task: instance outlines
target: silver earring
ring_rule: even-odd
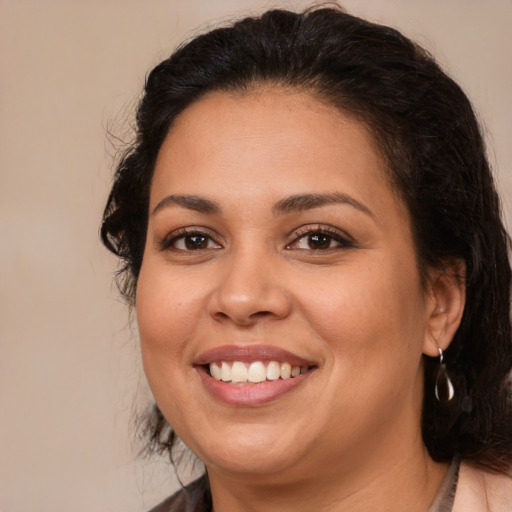
[[[447,371],[446,366],[443,362],[443,352],[441,348],[438,348],[440,357],[439,366],[437,373],[435,388],[435,395],[438,401],[442,403],[446,403],[452,400],[454,396],[454,388],[452,383],[448,375]]]

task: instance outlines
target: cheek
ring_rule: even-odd
[[[320,338],[329,345],[329,349],[344,364],[347,358],[353,364],[366,362],[370,359],[386,357],[391,353],[412,350],[420,354],[425,329],[424,318],[423,300],[416,269],[410,260],[391,259],[383,260],[376,258],[371,264],[343,269],[333,269],[333,273],[320,283],[316,281],[315,293],[312,293],[309,280],[296,288],[304,314]]]
[[[190,348],[187,343],[200,317],[204,301],[204,291],[201,293],[201,283],[185,279],[176,273],[172,274],[167,270],[148,265],[142,267],[137,286],[136,308],[137,320],[140,337],[143,360],[146,372],[150,381],[153,373],[159,371],[165,373],[168,367],[182,362],[187,359]]]
[[[192,365],[193,357],[193,332],[198,323],[204,299],[199,283],[191,283],[190,279],[185,280],[176,273],[172,277],[168,268],[143,264],[137,285],[136,310],[141,347],[142,360],[146,377],[154,397],[168,421],[178,430],[187,432],[187,420],[183,413],[190,408],[190,397],[187,391],[197,375]]]
[[[360,271],[354,266],[349,272],[337,271],[327,280],[319,293],[307,294],[307,288],[303,287],[303,310],[313,331],[329,355],[326,364],[329,376],[326,388],[324,409],[332,410],[333,417],[346,417],[346,410],[352,411],[350,421],[356,431],[363,425],[388,421],[390,412],[399,409],[402,402],[417,398],[418,382],[424,333],[424,312],[421,288],[415,285],[417,273],[415,267],[405,264],[388,264],[384,261],[371,266],[366,266]],[[336,405],[328,398],[337,396]]]

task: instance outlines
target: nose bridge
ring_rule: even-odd
[[[249,325],[263,318],[283,318],[289,313],[290,307],[289,299],[286,293],[279,275],[278,268],[279,257],[268,248],[256,247],[254,244],[235,248],[226,256],[223,267],[218,277],[218,285],[212,297],[211,304],[211,314],[217,319],[228,319],[240,325]]]

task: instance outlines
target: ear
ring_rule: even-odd
[[[450,344],[460,324],[464,309],[466,293],[465,279],[466,273],[465,261],[458,259],[454,259],[445,262],[442,268],[432,270],[429,274],[427,305],[427,326],[423,348],[423,353],[428,356],[435,357],[439,355],[438,349],[446,350]]]

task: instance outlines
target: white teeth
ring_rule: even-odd
[[[244,363],[240,362],[234,362],[231,369],[231,380],[233,383],[242,382],[247,382],[248,376],[248,372],[246,367]]]
[[[221,380],[221,370],[219,366],[215,363],[211,363],[210,366],[210,372],[213,377],[217,380]]]
[[[257,361],[250,364],[248,371],[248,376],[247,380],[252,383],[257,383],[262,382],[266,380],[266,370],[264,365],[261,361]]]
[[[226,362],[222,362],[221,369],[221,380],[225,382],[227,382],[231,381],[231,368]]]
[[[291,376],[291,365],[288,363],[282,363],[281,366],[280,371],[280,375],[282,379],[289,379]]]
[[[275,380],[279,379],[280,375],[280,367],[279,363],[275,361],[271,361],[268,365],[267,367],[266,374],[267,380]]]
[[[210,375],[216,380],[238,384],[247,382],[255,384],[266,381],[274,381],[280,379],[285,380],[296,377],[308,371],[309,367],[305,366],[291,366],[291,363],[283,362],[271,361],[266,364],[261,361],[256,361],[249,364],[239,361],[235,361],[231,363],[223,361],[221,362],[213,362],[209,364]]]

